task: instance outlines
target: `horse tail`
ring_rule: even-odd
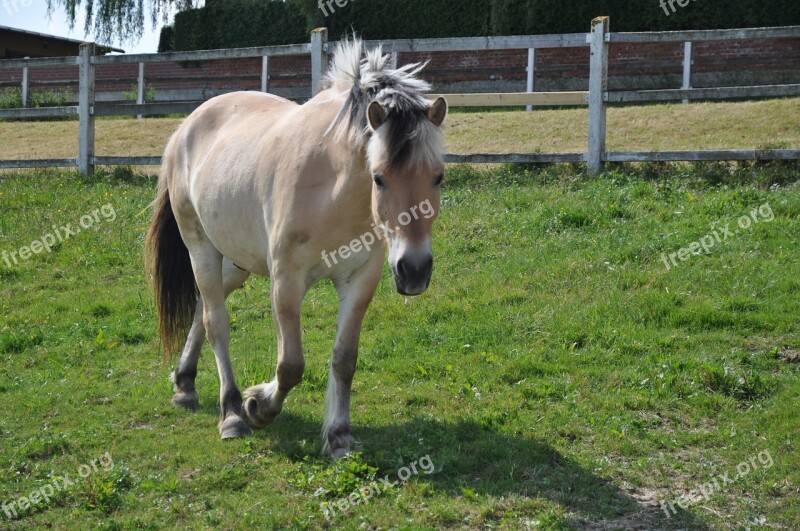
[[[196,281],[192,267],[188,250],[180,234],[171,203],[168,186],[174,170],[169,155],[165,153],[156,197],[152,205],[154,209],[153,220],[145,240],[145,265],[154,293],[158,316],[159,332],[165,360],[180,349],[191,327],[198,300]]]

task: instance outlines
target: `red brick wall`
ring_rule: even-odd
[[[713,86],[719,82],[723,84],[768,84],[778,82],[800,83],[800,39],[784,39],[694,43],[693,86]],[[402,53],[399,58],[400,64],[431,59],[424,76],[434,85],[434,90],[451,91],[488,91],[525,90],[527,50],[503,50],[499,51],[420,53]],[[186,89],[220,90],[225,89],[259,90],[260,85],[261,59],[242,59],[198,62],[148,64],[146,68],[147,87],[159,92]],[[609,56],[611,88],[678,88],[682,71],[683,43],[656,43],[648,44],[612,43]],[[585,85],[588,75],[589,47],[570,48],[538,49],[536,53],[536,90],[571,90]],[[300,98],[308,94],[310,83],[310,57],[283,57],[270,59],[270,90]],[[138,64],[124,65],[101,65],[97,67],[97,92],[132,92],[138,75]],[[77,67],[47,67],[30,70],[32,88],[57,87],[76,87]],[[0,69],[0,87],[18,84],[21,79],[21,69]]]

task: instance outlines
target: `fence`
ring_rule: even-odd
[[[560,153],[448,154],[446,162],[481,163],[526,162],[539,163],[562,162],[585,162],[591,174],[601,172],[604,162],[651,161],[768,160],[800,159],[800,149],[643,152],[606,152],[606,111],[609,103],[678,101],[741,98],[800,96],[800,84],[766,85],[691,89],[691,51],[693,42],[796,38],[800,37],[800,26],[773,28],[660,32],[610,33],[608,17],[600,17],[592,21],[590,33],[526,36],[396,40],[383,42],[367,41],[365,46],[372,47],[382,44],[396,66],[399,52],[423,52],[529,49],[528,93],[443,94],[451,106],[554,106],[587,105],[589,110],[587,151],[583,153]],[[326,69],[328,54],[334,43],[327,42],[327,30],[313,31],[308,44],[219,50],[109,56],[94,56],[94,43],[83,43],[78,57],[7,60],[0,61],[0,68],[23,68],[23,100],[27,100],[27,69],[50,66],[77,65],[79,69],[78,105],[65,107],[0,110],[0,119],[36,118],[77,115],[79,120],[79,146],[77,159],[0,160],[0,169],[60,166],[77,166],[82,173],[92,173],[96,165],[159,165],[161,156],[131,157],[103,157],[94,155],[94,125],[96,116],[142,116],[192,112],[202,101],[144,103],[144,67],[146,63],[251,58],[262,58],[261,90],[268,91],[270,57],[311,56],[312,91],[316,92]],[[611,42],[628,43],[683,42],[685,51],[683,85],[681,89],[608,91],[608,49]],[[587,91],[557,92],[533,92],[533,60],[536,49],[588,46],[590,50],[589,86]],[[97,65],[139,63],[138,103],[98,103],[95,98],[95,69]]]

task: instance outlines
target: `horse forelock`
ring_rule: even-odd
[[[340,111],[329,127],[328,132],[335,132],[338,138],[344,138],[364,148],[373,136],[368,123],[367,110],[372,101],[377,101],[387,111],[387,123],[382,127],[381,142],[382,150],[369,149],[371,158],[382,156],[384,163],[396,168],[427,164],[441,163],[442,153],[441,130],[426,117],[430,103],[425,96],[431,86],[417,76],[428,63],[408,64],[396,69],[389,68],[389,56],[382,53],[382,48],[378,47],[365,53],[360,38],[342,40],[337,46],[326,78],[328,86],[345,96]]]

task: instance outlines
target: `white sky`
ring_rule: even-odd
[[[71,32],[68,23],[62,8],[55,8],[52,17],[48,20],[45,0],[0,0],[0,25],[5,26],[79,40],[94,40],[92,36],[84,34],[84,13],[77,14],[75,26]],[[160,20],[156,28],[152,27],[149,13],[145,13],[146,22],[145,31],[142,37],[138,42],[110,43],[103,42],[97,44],[107,44],[123,49],[128,53],[153,53],[157,52],[160,29],[163,24]]]

